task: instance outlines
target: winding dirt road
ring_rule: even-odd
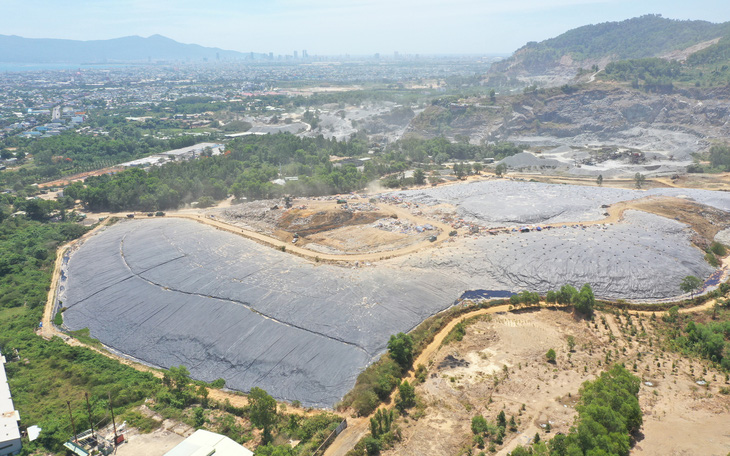
[[[176,212],[169,213],[166,217],[185,219],[191,220],[244,237],[274,248],[280,249],[284,248],[287,253],[295,254],[313,261],[349,262],[364,261],[376,261],[408,254],[437,245],[449,238],[448,234],[452,229],[449,225],[420,216],[416,216],[404,208],[388,205],[386,212],[423,224],[428,223],[438,228],[440,232],[435,242],[426,241],[393,251],[362,254],[343,255],[320,253],[309,250],[258,232],[238,227],[220,220],[196,213]],[[101,224],[79,239],[62,246],[58,249],[49,293],[39,334],[48,339],[54,336],[62,337],[67,343],[86,347],[138,370],[151,373],[161,378],[163,373],[159,370],[117,355],[113,353],[83,344],[56,329],[53,324],[54,310],[64,255],[102,228],[105,224]],[[337,437],[324,454],[329,456],[344,455],[369,431],[369,417],[348,418],[348,427]],[[460,321],[471,317],[509,311],[508,305],[476,310],[462,315],[448,323],[414,361],[414,366],[421,364],[426,365],[437,353],[443,340]],[[602,220],[585,222],[575,222],[584,225],[591,225],[620,222],[626,210],[641,210],[649,212],[647,203],[655,202],[682,203],[687,204],[686,200],[667,197],[649,197],[638,200],[616,203],[606,210],[608,216]],[[247,398],[239,394],[210,388],[209,398],[219,401],[229,400],[234,406],[241,407],[248,405]],[[682,313],[694,312],[711,309],[714,304],[714,299],[698,307],[681,309]],[[287,411],[291,413],[304,414],[314,413],[288,406]],[[126,218],[126,213],[107,214],[111,217]],[[636,314],[651,314],[651,311],[629,311]],[[409,373],[407,381],[414,382],[413,373]],[[559,227],[565,224],[561,223],[552,225],[540,225]],[[395,391],[390,402],[390,408],[394,403]],[[723,265],[727,271],[728,258]],[[148,216],[135,219],[148,220]]]

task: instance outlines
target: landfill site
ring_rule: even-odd
[[[505,296],[525,290],[543,293],[567,283],[577,286],[590,282],[597,297],[652,303],[682,296],[680,281],[691,274],[704,280],[703,291],[714,288],[725,276],[724,264],[715,269],[706,261],[704,249],[715,239],[728,239],[730,194],[719,191],[661,188],[646,191],[570,185],[556,185],[492,178],[473,182],[388,193],[246,203],[161,217],[126,219],[102,228],[73,248],[64,260],[58,298],[65,309],[64,324],[70,330],[86,329],[112,351],[158,367],[186,365],[195,379],[210,381],[223,377],[228,388],[245,391],[257,385],[279,399],[329,409],[351,389],[359,372],[383,353],[391,334],[409,331],[426,318],[460,302],[462,298]]]

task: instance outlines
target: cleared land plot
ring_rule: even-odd
[[[429,316],[450,305],[465,285],[432,272],[400,270],[396,278],[388,269],[352,269],[316,264],[187,220],[157,219],[120,222],[86,241],[69,260],[60,298],[67,309],[64,323],[73,330],[88,327],[92,336],[114,349],[151,364],[163,367],[186,365],[195,378],[210,381],[223,377],[230,388],[246,391],[257,385],[280,399],[301,401],[305,405],[331,406],[351,388],[359,371],[384,351],[389,335],[410,329]]]
[[[654,324],[648,316],[630,317],[598,313],[593,323],[577,320],[566,311],[542,310],[496,315],[469,325],[462,341],[443,346],[430,364],[426,381],[415,389],[423,408],[411,410],[411,419],[398,421],[404,439],[384,455],[458,454],[473,446],[471,418],[481,413],[492,424],[503,409],[508,420],[514,415],[517,426],[516,432],[507,432],[503,445],[496,445],[496,455],[506,455],[519,444],[528,444],[538,432],[543,440],[551,438],[558,432],[566,433],[574,421],[581,383],[592,380],[610,364],[620,361],[643,381],[639,398],[644,417],[643,434],[639,435],[632,454],[725,455],[730,448],[730,439],[726,424],[730,418],[730,396],[719,394],[719,390],[727,385],[722,379],[724,375],[708,366],[706,362],[682,358],[679,354],[662,351],[654,330]],[[545,354],[550,347],[557,352],[557,363],[546,362]],[[567,344],[568,335],[575,339],[574,352],[569,352]],[[709,385],[701,386],[696,383],[701,378],[711,380]],[[548,421],[552,430],[545,432]],[[645,330],[646,334],[630,335]]]

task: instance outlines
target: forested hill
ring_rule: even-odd
[[[686,49],[701,44],[712,45],[711,41],[726,36],[730,36],[730,22],[717,24],[705,21],[683,21],[663,18],[658,15],[648,15],[617,22],[609,22],[593,25],[587,25],[571,30],[556,37],[540,42],[531,42],[516,51],[512,57],[493,66],[489,73],[501,73],[511,76],[536,76],[559,72],[574,74],[578,68],[590,69],[594,64],[602,67],[612,61],[662,56],[673,51]]]

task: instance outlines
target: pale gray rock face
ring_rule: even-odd
[[[715,241],[719,242],[725,245],[730,245],[730,228],[721,231],[717,233],[715,237]]]

